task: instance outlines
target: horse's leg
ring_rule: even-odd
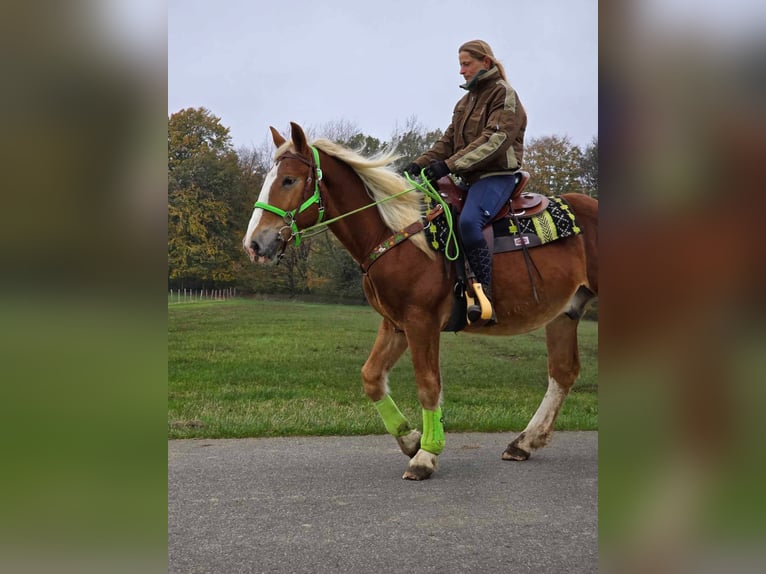
[[[411,460],[402,478],[410,480],[421,480],[429,478],[437,467],[437,457],[443,450],[445,443],[441,405],[441,385],[439,367],[439,354],[440,332],[437,324],[432,324],[434,320],[423,317],[422,320],[415,320],[412,327],[407,328],[406,332],[410,347],[418,392],[418,398],[422,408],[423,432],[420,442],[420,448]]]
[[[577,339],[577,328],[579,321],[570,319],[567,315],[561,315],[546,326],[546,338],[548,357],[548,389],[538,409],[522,433],[507,447],[502,456],[506,460],[524,461],[528,459],[532,450],[544,447],[550,441],[556,418],[567,395],[579,373],[580,366]]]
[[[399,410],[388,392],[388,374],[398,360],[407,348],[407,340],[402,332],[397,332],[389,321],[384,319],[381,324],[372,350],[362,370],[363,387],[366,394],[374,404],[382,419],[388,432],[395,437],[402,452],[410,457],[414,456],[419,450],[421,434],[412,428],[409,423]]]

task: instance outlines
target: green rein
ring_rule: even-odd
[[[405,174],[405,179],[414,186],[385,198],[371,203],[323,222],[324,208],[322,204],[319,184],[323,177],[317,148],[310,145],[314,159],[314,167],[316,174],[313,194],[297,208],[287,211],[267,203],[257,201],[254,205],[255,208],[260,208],[280,216],[291,229],[291,239],[295,238],[295,245],[299,247],[302,235],[313,232],[309,237],[322,232],[332,223],[372,207],[397,198],[417,189],[432,200],[441,205],[448,223],[449,233],[447,241],[448,246],[452,241],[454,248],[453,254],[449,254],[449,247],[445,251],[445,256],[451,261],[457,260],[458,252],[457,241],[453,229],[452,215],[445,201],[433,187],[421,170],[421,176],[423,183],[419,183],[410,178],[409,174]],[[319,205],[319,215],[315,224],[302,230],[298,229],[295,218],[314,204]]]

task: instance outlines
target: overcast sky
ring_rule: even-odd
[[[427,129],[447,128],[455,102],[462,96],[457,50],[462,43],[475,38],[487,41],[505,67],[510,84],[516,89],[528,115],[527,139],[549,135],[568,136],[574,144],[585,148],[598,133],[598,71],[597,0],[390,0],[378,2],[359,0],[268,0],[170,0],[168,6],[168,114],[190,107],[206,107],[230,130],[234,146],[258,146],[269,140],[268,128],[271,124],[283,131],[291,120],[315,129],[330,121],[347,120],[364,133],[386,141],[413,116]]]

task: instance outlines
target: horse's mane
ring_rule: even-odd
[[[377,202],[411,187],[405,179],[393,171],[389,165],[399,157],[394,150],[385,150],[368,158],[357,152],[325,139],[318,139],[311,144],[352,168]],[[420,219],[422,215],[422,193],[415,189],[414,191],[377,205],[378,210],[386,226],[393,231],[399,230]],[[420,249],[432,257],[435,256],[422,232],[409,237],[411,241]],[[277,157],[291,146],[291,142],[288,142],[277,151]]]

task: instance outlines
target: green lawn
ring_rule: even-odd
[[[238,299],[222,302],[175,304],[168,306],[168,425],[170,438],[380,434],[386,432],[374,408],[362,391],[360,370],[371,349],[381,318],[369,307]],[[443,333],[441,358],[446,431],[519,431],[525,426],[542,399],[547,386],[546,355],[543,330],[511,338]],[[594,322],[581,322],[579,330],[582,371],[557,420],[557,430],[596,430],[598,422],[598,325]],[[417,426],[420,421],[412,364],[406,352],[390,375],[390,390],[403,413]]]

